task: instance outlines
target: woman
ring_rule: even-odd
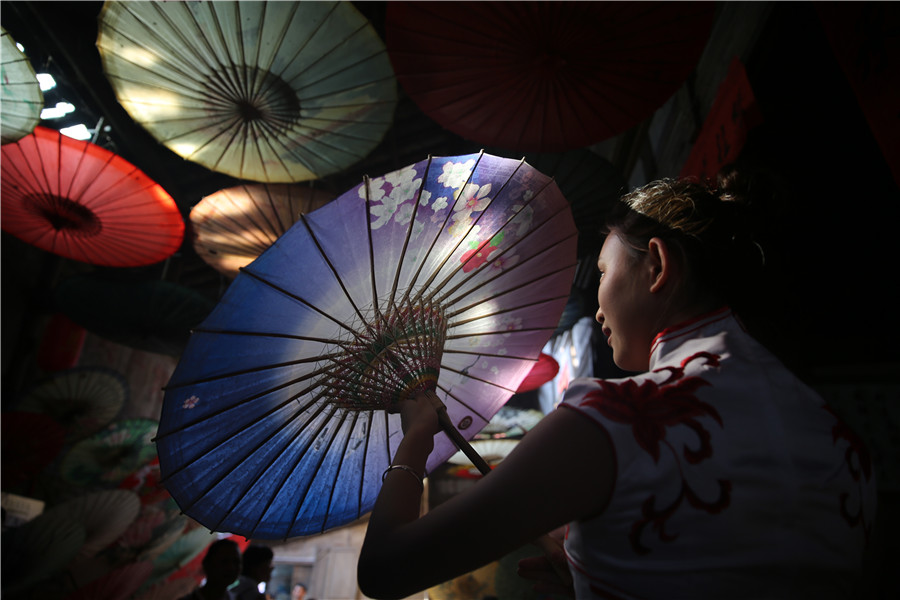
[[[823,400],[791,374],[772,354],[746,333],[730,307],[746,295],[740,284],[765,258],[748,231],[747,198],[734,173],[715,190],[687,181],[660,180],[626,195],[608,222],[608,234],[599,255],[598,319],[619,368],[641,374],[618,380],[579,379],[571,384],[559,409],[548,415],[487,478],[418,519],[422,475],[438,426],[432,399],[424,393],[400,406],[404,435],[372,513],[357,572],[362,591],[373,598],[399,598],[474,569],[566,524],[565,554],[577,598],[833,598],[849,596],[861,568],[862,554],[874,515],[874,484],[869,459],[857,438],[828,411]],[[521,573],[549,587],[556,576],[543,558],[521,562]]]

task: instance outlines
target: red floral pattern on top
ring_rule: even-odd
[[[704,416],[710,417],[722,426],[722,419],[714,407],[697,399],[696,390],[710,384],[699,376],[684,377],[685,366],[696,360],[703,360],[707,366],[719,366],[719,356],[706,352],[701,352],[686,358],[679,367],[665,367],[653,373],[669,372],[669,377],[661,384],[647,379],[639,384],[631,378],[619,384],[597,379],[600,389],[587,394],[583,405],[594,409],[613,421],[631,426],[636,442],[658,463],[663,447],[669,448],[677,462],[681,462],[676,450],[666,438],[668,429],[681,425],[688,427],[698,436],[699,448],[685,446],[682,451],[685,461],[691,465],[699,463],[713,455],[710,434],[697,419]],[[714,514],[724,510],[730,503],[731,482],[718,479],[719,497],[709,502],[700,498],[687,483],[682,470],[681,490],[673,502],[657,509],[655,495],[649,496],[642,505],[642,518],[633,524],[630,539],[634,551],[639,554],[646,554],[652,551],[639,540],[648,524],[657,532],[660,540],[667,542],[677,539],[677,535],[666,532],[666,522],[679,508],[685,499],[695,508]]]
[[[868,542],[872,528],[871,515],[864,515],[862,499],[863,485],[863,479],[868,483],[872,478],[872,464],[871,457],[864,442],[829,406],[825,405],[823,408],[834,416],[836,421],[832,429],[832,436],[835,446],[841,439],[849,443],[845,453],[845,461],[852,478],[858,485],[860,493],[857,510],[850,509],[850,492],[843,492],[840,497],[841,509],[841,514],[851,527],[862,526],[866,541]]]

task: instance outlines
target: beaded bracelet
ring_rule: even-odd
[[[400,464],[389,466],[384,472],[382,476],[382,480],[383,482],[388,473],[395,469],[399,469],[407,472],[411,474],[416,480],[421,488],[424,489],[424,485],[422,479],[416,472],[414,469],[406,465]]]

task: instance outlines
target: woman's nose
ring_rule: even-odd
[[[602,325],[604,322],[604,318],[602,310],[598,308],[597,312],[595,316],[595,320],[600,324]]]

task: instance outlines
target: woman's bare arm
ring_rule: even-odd
[[[523,438],[512,453],[491,473],[469,490],[452,498],[418,519],[421,487],[409,473],[394,470],[388,475],[371,516],[358,567],[359,586],[367,596],[375,598],[402,598],[480,567],[568,522],[597,514],[605,505],[614,481],[614,465],[612,449],[602,429],[574,411],[562,409],[547,416]],[[433,435],[438,429],[436,413],[432,422],[429,412],[434,410],[428,401],[420,397],[404,408],[405,436],[398,448],[393,464],[406,464],[421,473],[433,445]]]

